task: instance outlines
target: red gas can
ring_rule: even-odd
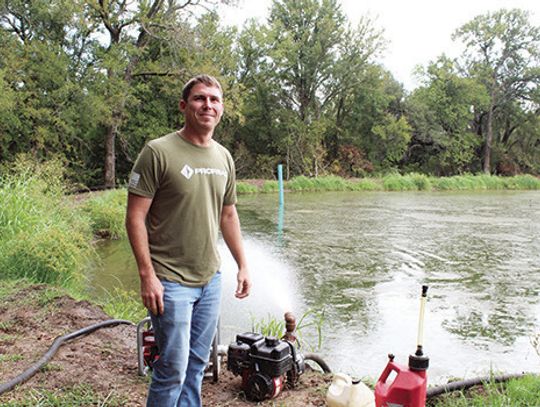
[[[427,380],[426,369],[416,370],[409,367],[400,365],[393,362],[393,355],[389,355],[390,359],[385,369],[381,375],[375,387],[375,401],[376,407],[425,407],[426,398]]]

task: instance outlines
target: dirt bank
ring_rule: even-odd
[[[52,394],[60,398],[67,391],[75,389],[75,393],[85,393],[76,398],[78,405],[97,405],[95,399],[103,406],[144,406],[148,380],[137,376],[136,330],[133,326],[122,325],[103,329],[68,343],[61,347],[50,363],[28,381],[0,397],[0,406],[23,406],[44,398],[43,394]],[[0,383],[4,383],[26,369],[46,352],[56,337],[111,318],[98,307],[86,301],[78,301],[66,296],[59,296],[55,290],[40,285],[22,288],[0,298]],[[203,387],[203,406],[226,406],[235,407],[261,405],[270,406],[325,406],[324,397],[331,377],[315,372],[308,372],[302,376],[296,389],[286,390],[275,400],[259,404],[247,401],[240,389],[240,379],[233,376],[222,366],[219,382],[205,381]]]

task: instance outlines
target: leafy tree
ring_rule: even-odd
[[[340,7],[336,0],[277,1],[273,3],[267,27],[257,27],[252,24],[247,29],[262,47],[257,49],[245,34],[241,35],[243,70],[240,76],[247,90],[252,85],[255,90],[250,96],[258,99],[261,103],[251,111],[265,123],[263,131],[273,153],[285,158],[288,173],[316,175],[325,169],[338,153],[337,143],[333,145],[330,154],[326,145],[329,133],[336,133],[337,120],[335,112],[339,105],[338,99],[349,97],[361,71],[381,47],[381,33],[373,28],[370,21],[364,19],[355,30],[350,28]],[[248,113],[245,118],[248,125],[252,117]]]
[[[442,55],[437,61],[430,63],[425,71],[420,73],[423,78],[424,85],[415,90],[408,100],[407,105],[408,116],[414,128],[414,134],[408,149],[407,164],[417,170],[421,169],[443,175],[448,175],[475,170],[476,151],[481,141],[474,132],[473,124],[475,116],[475,111],[484,109],[488,102],[488,97],[483,86],[473,79],[461,77],[454,62]],[[415,164],[420,167],[414,168]]]
[[[363,70],[356,73],[357,81],[353,85],[347,98],[339,97],[336,113],[336,132],[329,144],[340,145],[350,144],[358,148],[371,164],[368,168],[383,170],[392,167],[396,168],[401,160],[405,152],[408,141],[411,137],[411,130],[403,111],[402,102],[404,95],[403,87],[394,80],[390,73],[376,65],[369,65]]]
[[[455,32],[454,38],[462,40],[466,47],[466,52],[462,62],[463,68],[469,76],[483,84],[489,97],[489,102],[482,117],[481,131],[484,136],[483,171],[487,173],[491,173],[491,155],[494,141],[494,128],[496,116],[502,114],[505,105],[512,103],[521,103],[522,109],[527,110],[527,105],[540,82],[540,27],[531,26],[528,12],[517,9],[507,10],[503,9],[492,13],[488,13],[477,17],[464,25]]]
[[[2,115],[0,152],[2,159],[12,159],[19,152],[30,152],[39,158],[61,153],[71,161],[75,161],[80,151],[87,149],[84,131],[85,117],[99,115],[93,104],[87,104],[89,91],[85,89],[86,79],[78,68],[78,63],[83,57],[80,51],[80,36],[81,22],[75,17],[80,10],[77,5],[68,0],[51,2],[40,0],[31,1],[3,1],[0,6],[0,64],[1,80],[3,91],[0,97],[0,115]]]

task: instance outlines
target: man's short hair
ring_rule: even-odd
[[[200,74],[190,79],[184,86],[182,93],[182,99],[187,102],[192,88],[196,85],[200,83],[210,87],[215,87],[219,89],[223,96],[222,88],[219,82],[215,77],[208,75],[204,74]]]

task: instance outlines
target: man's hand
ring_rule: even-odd
[[[153,272],[147,278],[141,278],[141,295],[144,306],[151,312],[155,315],[162,315],[164,311],[163,296],[163,286],[160,281]]]
[[[249,295],[251,287],[251,282],[249,272],[246,270],[239,270],[237,274],[237,288],[235,294],[236,297],[240,299],[247,297]]]

